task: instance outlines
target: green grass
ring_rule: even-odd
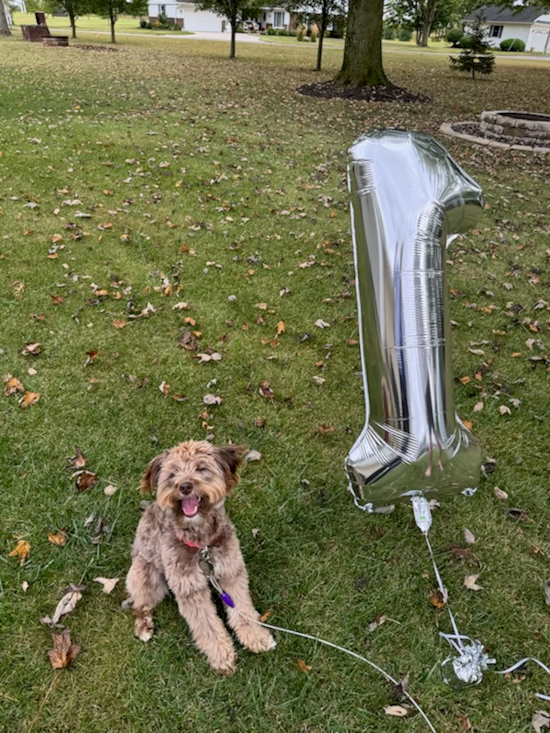
[[[137,33],[150,36],[169,34],[179,36],[194,35],[189,31],[177,31],[145,29],[140,27],[138,17],[126,16],[120,16],[117,21],[115,27],[115,34],[122,33]],[[78,17],[76,23],[77,32],[82,31],[88,34],[89,32],[110,33],[110,23],[108,19],[95,15]],[[56,30],[70,31],[71,27],[68,17],[57,17],[53,15],[46,14],[46,22],[50,28]],[[36,22],[34,13],[27,13],[15,12],[13,15],[14,22],[19,26],[27,24],[34,25]]]
[[[436,667],[449,653],[437,632],[450,629],[446,615],[428,603],[435,584],[430,560],[407,505],[390,516],[367,517],[352,507],[343,475],[342,461],[364,422],[359,350],[345,342],[358,337],[345,173],[346,149],[356,136],[374,127],[393,126],[438,134],[440,122],[475,118],[483,109],[516,108],[549,113],[544,63],[498,63],[494,76],[476,83],[449,70],[445,57],[388,55],[386,69],[393,82],[433,97],[427,105],[372,104],[302,98],[293,89],[316,79],[307,50],[238,44],[236,62],[227,61],[228,45],[123,37],[116,53],[42,47],[13,38],[1,41],[0,274],[1,374],[13,374],[42,398],[24,411],[14,397],[0,396],[0,581],[0,729],[18,731],[38,731],[124,732],[229,731],[328,733],[426,731],[421,718],[402,721],[383,715],[393,698],[388,685],[361,663],[306,641],[279,635],[277,651],[257,658],[241,649],[239,670],[232,679],[218,678],[195,649],[172,601],[163,602],[157,612],[157,634],[148,646],[133,640],[132,618],[119,610],[124,582],[107,597],[93,577],[124,577],[140,512],[139,477],[150,458],[178,441],[213,434],[217,443],[231,440],[260,450],[264,459],[245,468],[242,483],[227,505],[239,532],[258,609],[274,611],[272,622],[323,637],[367,655],[398,678],[410,673],[411,689],[441,733],[460,731],[464,715],[480,733],[528,731],[533,711],[545,706],[532,693],[548,690],[548,679],[536,668],[519,685],[491,673],[476,689],[456,693],[443,686]],[[534,310],[538,300],[549,300],[548,158],[441,141],[483,187],[489,207],[478,229],[460,238],[449,251],[451,297],[456,404],[497,466],[473,499],[447,499],[434,517],[432,540],[461,630],[484,642],[500,668],[527,654],[548,660],[550,623],[542,586],[548,575],[549,531],[548,490],[550,405],[547,366],[527,358],[548,353],[549,306]],[[84,581],[89,589],[66,623],[82,651],[71,669],[62,672],[41,709],[54,675],[46,654],[52,639],[38,619],[52,612],[66,585]],[[200,364],[178,345],[186,316],[195,319],[201,345],[221,352],[221,363]],[[64,466],[78,444],[102,482],[79,495]],[[476,534],[479,568],[455,560],[445,549],[451,543],[461,544],[464,526]],[[95,546],[84,520],[92,514],[104,517],[110,532]],[[117,330],[112,324],[151,302],[157,312]],[[30,558],[22,567],[8,555],[20,537],[31,544]],[[342,52],[327,48],[325,79],[337,71]],[[473,594],[462,586],[465,575],[479,572],[483,590]],[[203,395],[212,390],[225,399],[204,417]],[[531,521],[516,524],[505,515],[508,506],[526,510]],[[68,534],[66,547],[52,546],[46,535],[61,528]],[[257,393],[261,381],[268,379],[276,395],[272,402]],[[41,342],[41,355],[24,357],[20,350],[29,342]],[[367,625],[381,613],[393,618],[370,634]],[[494,498],[495,484],[511,495],[507,503]],[[174,293],[163,295],[161,273],[170,279]],[[467,351],[477,341],[485,341],[483,357]],[[111,498],[102,493],[107,481],[120,487]],[[297,669],[299,657],[313,668],[308,675]],[[287,330],[272,347],[279,320]],[[157,389],[163,380],[172,386],[168,398]],[[540,339],[542,350],[525,346],[528,338]],[[178,300],[190,303],[188,312],[172,309]],[[314,328],[319,317],[331,324],[324,332]],[[315,373],[327,378],[321,388],[311,383]],[[84,366],[90,350],[99,351],[94,363]],[[319,425],[334,426],[334,433],[319,434]],[[511,415],[500,415],[500,404],[512,407]],[[298,267],[314,254],[314,267]],[[105,38],[85,36],[85,45]]]

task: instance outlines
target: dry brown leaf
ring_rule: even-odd
[[[445,606],[446,602],[444,597],[440,590],[438,589],[431,594],[429,599],[431,604],[436,608],[441,608]]]
[[[86,352],[87,356],[86,362],[85,362],[84,366],[86,366],[94,362],[98,355],[98,350],[93,350]]]
[[[270,617],[274,614],[274,611],[273,610],[269,610],[263,614],[259,619],[261,623],[264,623],[268,621]]]
[[[493,490],[494,494],[497,499],[504,500],[508,499],[508,493],[502,490],[497,486],[495,486]]]
[[[13,394],[18,391],[24,394],[25,389],[22,383],[15,377],[9,376],[4,379],[5,386],[4,395],[9,396]]]
[[[64,297],[59,295],[51,295],[51,301],[54,306],[58,306],[64,303]]]
[[[49,542],[56,545],[61,547],[65,546],[67,542],[67,538],[65,534],[61,531],[57,531],[55,534],[50,532],[47,536]]]
[[[476,538],[474,534],[467,528],[464,528],[464,538],[467,544],[475,544],[476,542]]]
[[[277,325],[277,335],[282,335],[280,334],[285,333],[285,325],[284,321],[279,321]]]
[[[481,590],[483,587],[477,584],[477,580],[480,574],[476,574],[474,575],[470,575],[465,577],[464,582],[464,586],[468,589],[475,591]]]
[[[27,541],[23,540],[19,540],[15,548],[9,553],[9,557],[18,557],[19,561],[21,565],[29,558],[30,554],[30,545]]]
[[[306,664],[304,660],[302,659],[297,659],[297,666],[300,671],[304,673],[308,673],[312,670],[312,666]]]
[[[99,583],[103,585],[103,592],[106,594],[110,594],[116,586],[120,578],[113,578],[97,577],[92,580]]]
[[[480,412],[484,407],[484,403],[481,401],[480,401],[476,403],[473,409],[474,412]]]
[[[470,421],[465,419],[461,419],[462,424],[463,424],[466,429],[471,431],[473,426],[473,423]]]
[[[408,714],[408,708],[402,705],[392,705],[384,707],[384,711],[387,715],[391,716],[400,717],[406,717]]]
[[[245,457],[245,460],[248,462],[260,461],[262,457],[262,455],[259,451],[255,450],[251,450]]]
[[[323,435],[324,434],[331,433],[335,430],[334,426],[332,426],[321,424],[318,428],[318,432]]]
[[[170,389],[171,389],[170,385],[163,381],[159,386],[158,388],[161,393],[166,397],[170,393]]]
[[[98,476],[94,473],[86,470],[78,473],[76,483],[76,487],[79,492],[87,491],[88,490],[95,486],[98,481]]]
[[[499,411],[501,415],[505,415],[506,414],[510,415],[511,413],[511,411],[509,407],[505,405],[500,405],[499,407]]]
[[[222,403],[223,399],[222,397],[217,395],[212,394],[208,394],[203,397],[203,403],[207,405],[219,405]]]
[[[269,381],[265,380],[260,383],[259,390],[259,394],[269,399],[273,399],[275,395],[273,390],[271,389]]]
[[[115,328],[119,329],[122,329],[126,326],[128,322],[120,319],[114,319],[112,320],[112,324]]]
[[[533,729],[537,733],[542,733],[542,728],[550,728],[550,713],[543,711],[537,711],[533,714],[531,722]]]
[[[41,350],[41,344],[37,342],[35,343],[30,343],[26,344],[21,353],[24,356],[36,355],[40,354]]]
[[[19,403],[21,409],[25,409],[37,403],[40,399],[41,395],[38,393],[27,391],[22,398]]]
[[[52,668],[57,669],[68,668],[81,650],[81,645],[71,644],[70,631],[66,629],[60,634],[52,634],[53,642],[53,649],[48,651],[48,654]]]
[[[41,623],[51,626],[54,626],[58,624],[62,617],[73,611],[79,601],[82,597],[82,590],[85,590],[86,586],[75,586],[71,584],[69,589],[58,603],[54,612],[53,617],[45,617],[40,619]]]
[[[72,469],[81,469],[85,467],[86,463],[86,458],[79,447],[75,446],[75,457],[68,457],[69,465],[65,468]]]

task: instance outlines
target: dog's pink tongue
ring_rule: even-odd
[[[182,509],[185,515],[191,517],[195,515],[198,511],[200,501],[198,497],[194,495],[190,495],[183,498],[182,503]]]

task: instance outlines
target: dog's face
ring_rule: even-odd
[[[216,447],[205,441],[187,441],[169,450],[152,460],[142,478],[141,487],[142,491],[152,491],[156,485],[158,505],[163,509],[171,511],[186,524],[196,524],[205,520],[213,508],[221,506],[234,485],[238,483],[237,469],[244,452],[243,447],[231,445]]]

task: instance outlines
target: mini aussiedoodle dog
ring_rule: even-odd
[[[152,459],[142,478],[141,488],[145,491],[156,489],[156,501],[147,508],[138,526],[132,554],[132,564],[125,584],[133,603],[136,635],[145,643],[153,636],[152,610],[170,590],[175,597],[180,612],[190,627],[195,643],[207,657],[212,667],[225,674],[234,673],[236,663],[236,655],[230,635],[217,613],[211,594],[211,585],[219,592],[226,606],[228,622],[243,645],[255,653],[275,648],[275,642],[269,631],[253,621],[259,617],[250,597],[247,573],[234,527],[227,516],[224,505],[226,497],[238,480],[237,469],[244,451],[240,447],[231,445],[216,447],[205,441],[187,441]]]

